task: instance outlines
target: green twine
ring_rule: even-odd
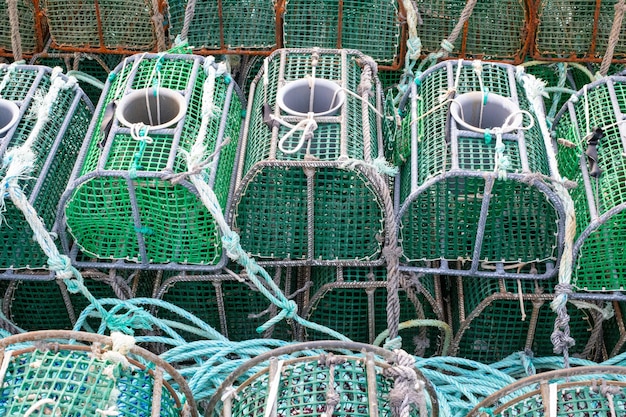
[[[492,135],[489,129],[485,129],[484,132],[484,138],[485,144],[490,145],[492,141]]]
[[[143,128],[139,131],[140,135],[139,144],[139,148],[137,152],[133,155],[133,159],[129,171],[129,175],[131,179],[137,179],[137,171],[143,169],[143,166],[140,165],[140,161],[142,158],[145,151],[147,142],[146,143],[146,138],[148,138],[147,133],[147,129]]]

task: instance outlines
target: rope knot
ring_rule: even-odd
[[[56,273],[56,278],[66,280],[74,277],[74,270],[68,257],[64,255],[60,255],[56,257],[49,257],[47,262],[50,269]],[[69,288],[75,286],[68,286],[68,291],[75,293],[79,292],[77,287],[75,291]]]
[[[402,256],[403,252],[401,247],[397,246],[389,247],[391,246],[387,246],[382,249],[382,251],[383,257],[388,261],[392,259],[398,259]]]
[[[401,349],[402,345],[402,337],[398,336],[392,339],[387,339],[384,345],[383,344],[384,349],[391,350],[396,350]]]
[[[298,306],[295,301],[289,299],[283,309],[285,312],[285,317],[289,319],[291,319],[297,315],[298,311]]]
[[[238,234],[233,232],[229,234],[222,237],[222,243],[223,247],[226,251],[228,256],[231,260],[236,261],[241,258],[241,253],[242,249],[240,245],[240,238]]]
[[[399,349],[394,351],[395,355],[392,366],[383,370],[383,376],[394,379],[394,386],[389,393],[389,403],[393,416],[402,417],[408,417],[410,414],[410,407],[413,405],[418,405],[420,410],[420,416],[427,416],[426,407],[423,389],[425,385],[423,381],[418,380],[415,370],[415,358],[404,351]]]

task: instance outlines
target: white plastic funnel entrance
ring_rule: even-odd
[[[291,115],[305,117],[311,112],[316,116],[326,116],[335,115],[345,100],[345,93],[337,83],[325,79],[313,78],[306,78],[288,83],[277,92],[277,102],[280,108]]]
[[[462,94],[454,99],[450,106],[450,112],[455,121],[464,129],[482,133],[487,129],[502,128],[503,133],[511,132],[521,127],[523,120],[523,115],[516,103],[506,97],[491,93],[486,94],[477,91],[468,93]]]
[[[185,114],[187,106],[184,97],[179,93],[173,90],[165,88],[147,88],[134,91],[125,96],[119,101],[116,112],[116,115],[120,123],[128,127],[141,123],[153,130],[163,129],[171,126],[178,122]]]
[[[14,102],[4,99],[0,99],[0,138],[4,137],[7,131],[11,129],[15,124],[18,120],[20,111],[18,106]]]

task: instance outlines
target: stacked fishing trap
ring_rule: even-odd
[[[621,41],[626,0],[298,0],[7,1],[0,5],[0,58],[14,64],[0,64],[0,342],[0,415],[49,415],[329,417],[619,416],[626,414],[626,330],[624,286],[626,255],[623,247],[626,170],[626,76],[620,73],[625,51]]]

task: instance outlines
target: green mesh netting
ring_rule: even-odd
[[[557,157],[562,175],[578,184],[570,193],[575,204],[577,224],[577,236],[584,232],[596,218],[613,209],[619,210],[608,218],[604,224],[594,229],[582,243],[577,257],[571,284],[582,290],[620,290],[624,288],[624,278],[626,271],[626,252],[622,243],[626,229],[626,212],[621,211],[620,207],[626,200],[626,164],[623,157],[624,148],[622,129],[622,112],[626,112],[626,79],[620,77],[607,81],[602,81],[579,93],[577,102],[570,102],[562,115],[555,123],[556,136],[565,140],[572,144],[566,146],[566,142],[560,141]],[[602,128],[604,135],[599,141],[597,148],[597,165],[601,171],[599,177],[589,176],[594,164],[585,154],[588,149],[586,136],[597,127]]]
[[[185,23],[185,10],[193,3],[193,14],[190,21],[187,36],[188,43],[195,49],[222,50],[241,50],[256,51],[269,50],[275,48],[277,44],[275,2],[268,0],[173,0],[169,2],[170,25],[169,32],[172,39],[181,34]]]
[[[600,59],[606,50],[615,12],[615,6],[619,0],[588,1],[584,0],[542,0],[537,4],[538,23],[535,41],[535,54],[536,58],[586,59]],[[618,42],[612,58],[622,60],[626,57],[626,45],[622,42]],[[624,39],[626,32],[623,23],[619,39]]]
[[[278,416],[309,415],[318,415],[327,409],[326,399],[329,391],[330,381],[330,368],[321,364],[317,357],[306,361],[285,364],[280,378],[277,395],[276,410]],[[355,416],[364,417],[372,415],[371,404],[377,404],[379,416],[390,416],[389,393],[393,386],[393,380],[387,378],[377,369],[375,380],[375,393],[368,389],[366,368],[362,359],[349,358],[344,362],[333,366],[334,389],[338,395],[339,401],[333,411],[334,416]],[[232,415],[236,417],[248,416],[252,417],[264,415],[270,388],[272,384],[268,371],[255,376],[238,394],[238,400],[233,401]],[[416,416],[420,414],[416,407],[411,407],[409,415]]]
[[[482,0],[477,1],[470,17],[454,45],[453,55],[503,61],[512,61],[521,62],[526,44],[526,37],[530,28],[530,24],[524,0]],[[466,5],[466,1],[454,0],[416,0],[416,4],[423,23],[417,26],[417,31],[423,46],[423,52],[427,53],[439,51],[441,42],[448,37],[459,20],[462,11]]]
[[[52,281],[17,281],[10,284],[8,290],[4,295],[3,312],[11,321],[24,330],[32,331],[37,330],[59,329],[69,330],[73,328],[73,322],[80,314],[83,309],[88,306],[88,301],[81,295],[70,294],[62,282]],[[97,298],[116,298],[115,294],[110,286],[104,283],[88,279],[85,283],[90,292]],[[37,308],[38,314],[33,314],[33,305]],[[66,305],[65,296],[70,304]]]
[[[312,284],[308,304],[303,309],[308,320],[332,328],[356,342],[373,343],[377,336],[387,329],[387,299],[386,278],[387,272],[385,268],[361,268],[357,267],[341,268],[320,267],[312,268],[311,279]],[[400,290],[400,311],[399,322],[418,319],[427,319],[442,320],[441,313],[442,309],[435,297],[435,278],[427,275],[419,280],[420,289],[424,292],[417,291],[412,287],[410,291]],[[436,353],[441,346],[441,339],[438,329],[431,328],[413,328],[400,331],[403,342],[402,348],[406,351],[419,356],[430,356]],[[307,340],[323,340],[328,337],[315,331],[307,330]]]
[[[401,164],[400,187],[400,237],[406,263],[419,266],[420,262],[444,259],[461,262],[460,269],[468,268],[474,258],[477,239],[482,245],[479,256],[482,269],[489,270],[494,262],[523,266],[533,262],[540,271],[546,262],[553,262],[557,254],[557,227],[558,213],[548,195],[534,185],[509,179],[498,179],[496,168],[496,139],[464,128],[454,122],[449,111],[452,102],[441,102],[440,98],[456,84],[457,98],[465,93],[487,89],[489,94],[497,94],[510,102],[517,101],[520,109],[531,109],[522,86],[516,82],[510,66],[483,63],[480,79],[472,64],[465,61],[459,73],[457,62],[447,61],[423,74],[417,94],[411,99],[417,111],[406,110],[407,116],[403,119],[401,135],[396,144],[396,163]],[[525,131],[517,130],[503,136],[504,153],[510,165],[506,173],[542,174],[549,176],[548,159],[542,135],[536,122],[533,127]],[[482,208],[487,176],[495,177],[487,212]],[[479,220],[485,217],[484,235],[479,237]],[[522,124],[527,127],[531,122],[525,114]]]
[[[167,288],[161,297],[165,301],[180,307],[193,314],[221,332],[225,336],[230,340],[239,341],[254,339],[266,336],[274,339],[293,340],[292,328],[283,320],[276,325],[266,334],[260,334],[255,330],[267,321],[272,315],[273,308],[267,298],[247,283],[235,280],[232,276],[198,277],[188,275],[177,279],[170,278]],[[282,288],[289,284],[284,282],[290,278],[283,269],[279,274],[281,281],[278,285]],[[186,340],[199,340],[200,336],[182,333]],[[167,310],[158,315],[169,319]],[[267,270],[274,277],[276,273],[271,269]],[[270,314],[260,314],[269,308]],[[176,319],[172,314],[171,319]],[[274,310],[273,315],[278,312]]]
[[[21,44],[22,52],[26,54],[31,54],[36,52],[43,47],[43,39],[38,38],[45,35],[46,28],[45,22],[37,18],[37,14],[41,12],[35,8],[35,2],[24,0],[18,0],[17,7],[19,19],[19,33]],[[12,55],[13,49],[11,38],[12,36],[12,30],[9,17],[9,10],[7,2],[0,2],[0,55]]]
[[[312,138],[297,151],[303,131],[298,129],[289,137],[290,128],[276,122],[271,129],[264,123],[263,106],[269,105],[275,118],[291,125],[304,122],[302,117],[288,115],[277,106],[277,93],[281,84],[310,76],[333,81],[356,95],[362,77],[367,77],[364,68],[370,69],[359,54],[352,51],[321,51],[313,53],[305,51],[281,50],[268,58],[268,73],[257,78],[253,84],[252,103],[242,147],[245,151],[237,178],[239,186],[235,198],[233,223],[241,235],[242,246],[254,256],[265,258],[299,260],[313,259],[326,260],[369,260],[379,258],[384,217],[382,192],[365,170],[340,168],[347,158],[356,162],[376,159],[379,153],[376,113],[367,106],[363,119],[363,101],[351,94],[347,94],[339,115],[320,118]],[[369,123],[369,131],[364,132],[364,123]],[[373,95],[368,101],[376,107]],[[373,88],[378,84],[373,77]]]
[[[486,414],[496,417],[529,417],[549,415],[555,417],[615,416],[624,414],[626,407],[626,385],[623,372],[618,366],[583,366],[544,373],[522,379],[509,387],[504,388],[494,393],[484,402],[475,407],[468,415],[473,417]]]
[[[153,10],[153,2],[147,0],[138,2],[125,0],[84,1],[76,0],[44,0],[43,5],[47,18],[51,38],[55,47],[64,49],[99,50],[105,49],[123,51],[150,51],[156,49],[156,37],[153,16],[160,11]]]
[[[92,111],[84,99],[84,93],[78,89],[62,89],[53,101],[49,119],[43,126],[31,146],[35,156],[34,168],[28,177],[19,181],[18,185],[29,198],[35,210],[49,230],[54,225],[58,203],[69,177],[75,160],[91,119]],[[51,75],[49,68],[39,66],[16,65],[0,67],[0,79],[7,77],[8,82],[0,92],[0,97],[18,103],[21,113],[16,130],[0,142],[0,158],[8,151],[21,145],[26,141],[34,130],[38,103],[49,92]],[[0,228],[0,269],[37,269],[46,267],[47,259],[36,241],[32,239],[33,233],[22,212],[13,205],[9,198],[5,198],[6,210],[2,215],[2,224]],[[4,178],[7,168],[0,168],[0,179]],[[63,80],[67,80],[63,75],[59,75]]]
[[[553,296],[552,284],[547,285],[542,281],[464,278],[452,293],[452,321],[455,333],[452,350],[455,355],[489,364],[498,361],[513,353],[530,349],[536,357],[553,355],[553,345],[550,337],[553,331],[556,317],[550,306]],[[586,313],[570,304],[568,310],[570,317],[570,332],[576,343],[570,350],[570,354],[583,352],[591,335],[590,331],[594,323]]]
[[[13,354],[9,362],[0,394],[0,414],[9,417],[23,416],[36,402],[49,399],[32,410],[30,416],[60,415],[70,417],[100,417],[103,411],[115,409],[120,417],[151,416],[154,379],[148,371],[131,366],[124,368],[120,364],[98,358],[89,351],[58,350],[32,350]],[[160,416],[179,416],[181,411],[170,391],[164,387],[162,393]]]
[[[72,194],[65,206],[68,230],[84,252],[100,259],[119,259],[156,263],[178,262],[187,264],[216,265],[222,261],[221,241],[215,221],[196,194],[195,189],[186,179],[177,184],[167,180],[172,173],[185,173],[189,171],[185,157],[196,141],[202,120],[203,84],[208,77],[202,69],[204,58],[190,55],[135,55],[116,68],[114,77],[103,93],[98,116],[93,119],[88,145],[78,162],[78,177],[66,194]],[[206,180],[215,193],[222,208],[226,208],[242,116],[242,105],[231,77],[218,76],[214,84],[213,117],[209,118],[203,145],[207,148],[201,159],[207,158],[215,151],[214,163],[202,169]],[[181,93],[187,103],[187,109],[181,120],[172,126],[149,134],[153,141],[135,140],[115,115],[108,137],[104,137],[102,126],[108,104],[123,97],[126,87],[136,91],[155,85]],[[140,97],[138,106],[147,107]],[[221,143],[221,149],[214,148]]]
[[[371,57],[377,62],[382,65],[390,66],[398,63],[400,39],[400,23],[397,15],[398,5],[396,0],[314,0],[286,0],[283,21],[283,38],[284,46],[288,48],[308,48],[315,47],[356,49]]]

